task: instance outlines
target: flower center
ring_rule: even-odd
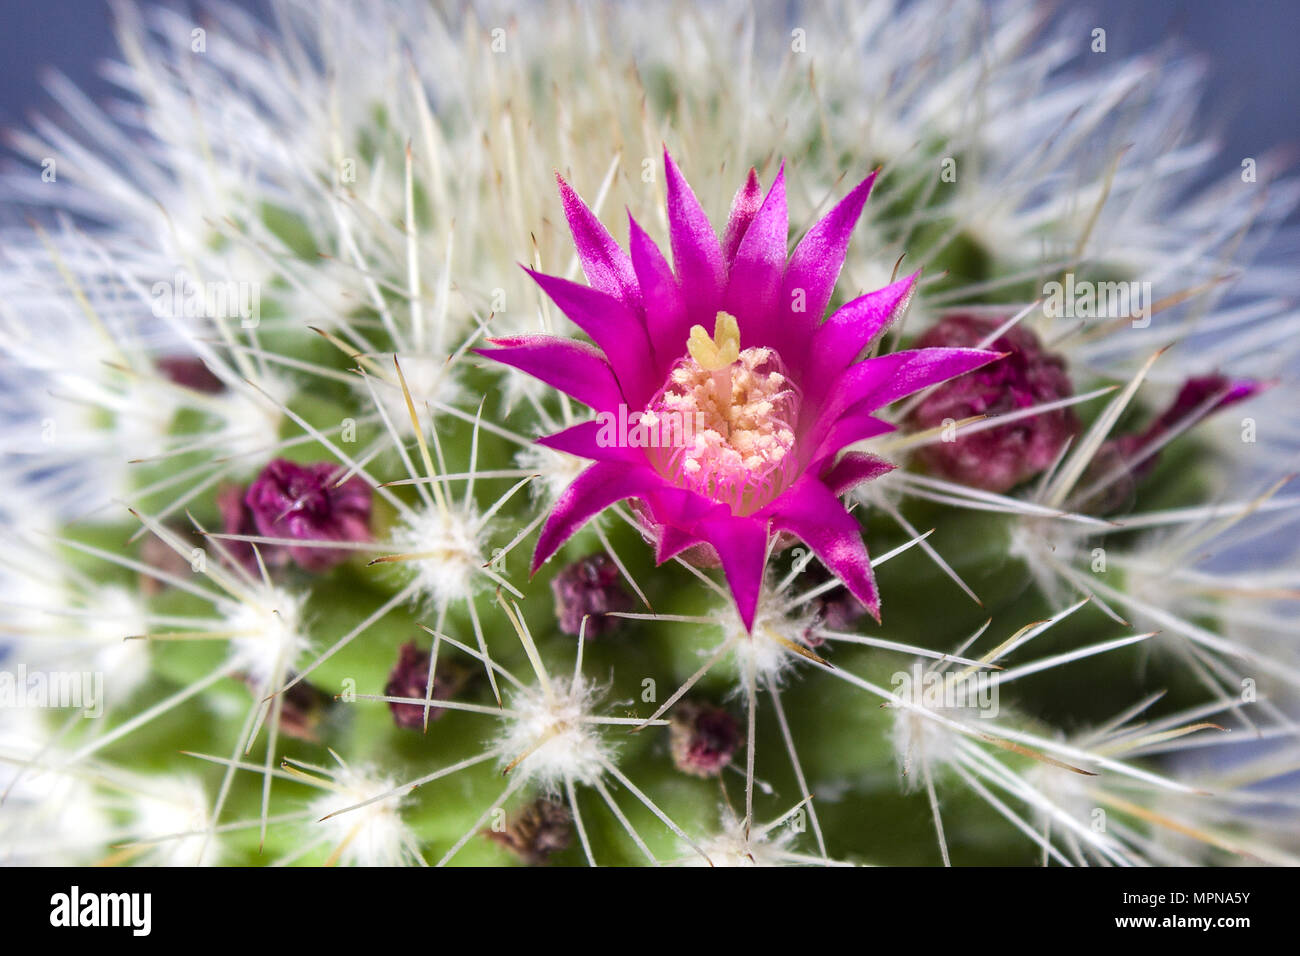
[[[775,350],[764,347],[740,349],[737,321],[726,312],[719,312],[713,338],[698,324],[691,330],[687,354],[674,365],[665,384],[648,405],[647,414],[660,422],[668,415],[682,427],[683,441],[649,450],[652,459],[661,472],[679,485],[731,506],[735,514],[747,514],[765,505],[785,488],[795,471],[793,450],[800,398]]]

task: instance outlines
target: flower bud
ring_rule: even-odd
[[[583,617],[589,615],[585,633],[587,640],[610,632],[619,626],[619,619],[606,616],[609,612],[625,612],[633,609],[633,600],[620,583],[620,572],[612,560],[604,553],[597,553],[568,565],[551,581],[556,613],[561,628],[565,633],[576,635],[580,633]]]
[[[1211,414],[1238,402],[1249,398],[1268,387],[1267,383],[1250,380],[1233,380],[1219,373],[1187,379],[1170,406],[1142,432],[1123,436],[1115,440],[1116,449],[1127,462],[1143,455],[1147,448],[1173,431],[1189,428]],[[1149,454],[1135,464],[1135,475],[1143,475],[1152,469],[1158,459],[1158,454]]]
[[[1144,429],[1117,437],[1102,444],[1091,462],[1082,482],[1083,487],[1092,489],[1082,510],[1103,514],[1120,510],[1130,498],[1134,483],[1152,471],[1159,460],[1161,444],[1174,434],[1190,428],[1213,413],[1251,397],[1268,387],[1270,383],[1246,379],[1232,379],[1216,373],[1187,379],[1170,405]]]
[[[324,540],[359,542],[370,541],[371,490],[357,475],[336,486],[342,466],[326,462],[304,465],[278,458],[269,463],[249,488],[244,500],[250,510],[259,533],[268,537],[292,538],[305,541]],[[325,571],[350,557],[349,550],[290,546],[288,552],[300,566],[309,571]]]
[[[572,840],[572,816],[567,806],[554,800],[542,798],[527,806],[500,831],[492,830],[484,831],[485,836],[509,849],[529,865],[539,865],[545,863],[551,854],[566,849]]]
[[[245,503],[246,489],[240,486],[227,484],[220,487],[215,498],[222,520],[222,527],[225,534],[252,536],[259,536],[259,530],[251,508]],[[220,550],[255,575],[260,573],[253,542],[223,539],[220,543]],[[270,544],[258,544],[256,548],[268,568],[284,564],[287,554],[281,546]]]
[[[730,761],[740,743],[741,734],[738,722],[729,712],[722,708],[693,701],[682,701],[674,708],[670,725],[670,746],[674,764],[682,772],[699,777],[717,776]]]
[[[859,621],[869,613],[868,608],[842,585],[837,585],[809,602],[814,616],[803,634],[804,641],[811,647],[818,647],[826,641],[818,632],[823,631],[851,631]],[[816,585],[831,580],[831,576],[819,562],[812,562],[804,573],[804,578]]]
[[[157,360],[156,365],[160,372],[170,381],[185,388],[206,394],[218,394],[225,391],[226,386],[208,367],[198,356],[165,356]]]
[[[391,671],[384,689],[385,697],[425,698],[428,690],[428,677],[431,654],[419,648],[413,640],[401,646],[398,660]],[[462,688],[468,676],[464,670],[449,662],[440,662],[436,668],[432,700],[448,700]],[[420,704],[390,702],[389,706],[396,726],[411,729],[422,729],[425,725],[425,707]],[[445,714],[445,708],[429,707],[429,721],[436,720]]]
[[[183,579],[192,573],[193,569],[188,555],[178,551],[160,537],[150,534],[142,539],[138,559],[145,566],[170,577]],[[163,592],[169,585],[165,580],[143,571],[138,576],[141,592],[147,597],[153,597]],[[192,542],[194,548],[203,545],[203,539],[193,534],[193,528],[168,523],[168,530],[183,540]]]
[[[315,685],[305,680],[300,680],[279,694],[280,706],[279,731],[291,737],[311,743],[320,743],[319,729],[335,704],[335,699]],[[251,674],[243,673],[238,675],[257,699],[266,694],[267,688]],[[291,672],[286,678],[291,681],[295,675]]]
[[[992,417],[1065,398],[1074,394],[1064,359],[1045,350],[1035,333],[1018,325],[1008,329],[986,347],[1007,354],[985,366],[937,386],[914,408],[907,422],[914,431],[930,429],[977,415]],[[1068,440],[1078,434],[1081,426],[1068,406],[997,426],[938,440],[919,448],[917,455],[929,470],[944,478],[989,491],[1002,493],[1049,468]],[[953,315],[942,320],[919,339],[915,347],[977,347],[1002,322],[969,315]]]

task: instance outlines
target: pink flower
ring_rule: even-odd
[[[324,540],[358,542],[370,540],[371,491],[364,481],[355,476],[337,485],[342,469],[338,464],[324,462],[304,466],[282,458],[270,462],[247,490],[245,502],[254,520],[258,533],[267,537],[291,538],[305,541]],[[289,553],[300,566],[309,571],[324,571],[347,559],[351,553],[346,549],[289,546]]]
[[[887,472],[893,466],[867,454],[839,454],[846,445],[893,430],[871,413],[907,395],[985,364],[997,354],[973,349],[911,349],[857,362],[864,350],[904,308],[916,284],[915,274],[850,302],[821,322],[875,174],[866,178],[805,235],[788,259],[784,166],[764,198],[754,170],[737,194],[721,242],[675,163],[665,151],[669,235],[674,265],[630,216],[630,253],[625,253],[572,189],[560,179],[561,199],[589,286],[527,270],[554,302],[595,344],[541,334],[494,340],[482,354],[528,373],[594,408],[598,417],[539,440],[549,447],[594,460],[561,495],[541,532],[533,560],[534,571],[589,519],[618,500],[637,498],[653,532],[658,563],[700,544],[722,565],[744,626],[753,627],[770,533],[803,539],[825,565],[878,617],[879,601],[859,524],[838,499],[849,488]],[[677,417],[695,425],[691,438],[662,448],[601,440],[601,417],[617,416],[620,408],[664,421]]]

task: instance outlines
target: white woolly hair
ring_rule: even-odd
[[[544,688],[528,688],[515,693],[508,705],[517,715],[504,718],[505,724],[496,746],[502,757],[503,766],[519,759],[512,772],[549,791],[558,792],[568,780],[589,784],[600,779],[613,750],[596,725],[585,721],[601,694],[601,687],[582,678],[572,682],[565,678],[552,677],[548,693]]]
[[[725,805],[720,810],[721,824],[718,830],[699,844],[705,855],[693,852],[682,859],[683,866],[746,867],[783,865],[785,861],[782,855],[795,836],[794,831],[787,827],[781,826],[765,829],[750,826]]]
[[[338,811],[373,799],[394,789],[396,782],[367,766],[341,766],[332,772],[335,788],[311,801],[310,810],[318,822],[312,825],[323,829],[331,846],[343,846],[339,860],[346,865],[365,866],[395,866],[409,862],[410,848],[414,843],[411,832],[400,815],[405,794],[396,793],[361,807],[331,816]]]
[[[729,602],[718,614],[724,640],[735,639],[731,658],[738,682],[743,682],[751,667],[758,680],[772,679],[780,686],[791,672],[798,659],[786,646],[774,639],[773,634],[802,647],[805,643],[803,635],[815,617],[811,609],[790,613],[784,607],[790,596],[772,586],[773,576],[768,574],[759,598],[752,629],[747,632],[733,603]]]
[[[474,509],[461,506],[435,507],[415,509],[394,532],[395,544],[412,552],[432,553],[432,556],[408,562],[414,569],[419,592],[437,608],[445,607],[450,603],[472,597],[482,584],[483,576],[480,572],[484,563],[482,538],[485,528]]]
[[[131,803],[133,815],[132,830],[141,839],[168,837],[157,844],[149,854],[148,861],[153,865],[181,866],[214,865],[220,861],[221,845],[217,835],[204,832],[211,825],[209,797],[201,781],[190,774],[155,777],[142,782],[140,792],[134,795]]]
[[[230,630],[244,632],[230,639],[230,662],[258,687],[267,687],[279,672],[281,681],[310,647],[302,615],[302,598],[282,588],[262,586],[256,593],[256,600],[244,600],[227,615]]]

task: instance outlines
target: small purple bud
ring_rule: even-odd
[[[634,605],[631,597],[620,584],[620,572],[612,560],[604,553],[597,553],[567,566],[551,581],[557,617],[561,628],[566,634],[579,635],[583,617],[590,614],[585,633],[587,640],[608,633],[619,626],[620,619],[606,616],[610,612],[629,612]]]
[[[335,703],[334,699],[314,685],[304,680],[295,684],[284,693],[281,714],[281,730],[293,737],[310,742],[318,742],[318,728]]]
[[[334,698],[306,680],[300,680],[280,695],[279,730],[291,737],[311,743],[319,743],[319,728],[335,704]],[[258,699],[265,694],[265,688],[247,674],[239,676]],[[290,673],[288,678],[292,679],[294,675]]]
[[[1188,429],[1215,412],[1249,398],[1270,387],[1272,383],[1246,379],[1233,380],[1218,373],[1186,379],[1172,403],[1143,430],[1119,436],[1102,444],[1093,459],[1083,481],[1084,486],[1104,482],[1088,500],[1085,509],[1098,513],[1109,513],[1120,509],[1131,494],[1133,483],[1153,470],[1160,457],[1160,449],[1152,447],[1174,432]]]
[[[166,356],[157,360],[157,368],[172,382],[185,388],[207,394],[217,394],[225,391],[226,386],[208,367],[200,358],[193,356]]]
[[[224,534],[258,536],[259,532],[252,511],[245,502],[246,489],[236,485],[224,485],[217,491],[216,502],[221,515]],[[221,540],[221,549],[255,575],[260,573],[253,543],[245,541]],[[287,556],[282,547],[270,544],[261,544],[256,546],[267,568],[283,564]]]
[[[1114,441],[1125,460],[1136,457],[1153,443],[1158,441],[1171,431],[1188,428],[1215,412],[1251,397],[1268,387],[1270,383],[1248,380],[1233,380],[1222,375],[1213,374],[1189,379],[1183,385],[1171,405],[1141,433],[1122,436]],[[1144,474],[1153,467],[1158,456],[1153,454],[1138,464],[1136,474]]]
[[[1007,355],[976,370],[939,385],[926,396],[909,416],[909,424],[915,431],[941,427],[946,420],[958,421],[975,415],[995,416],[1069,397],[1074,393],[1063,358],[1045,350],[1035,333],[1016,324],[985,347]],[[945,478],[985,490],[1002,493],[1050,467],[1067,441],[1077,435],[1081,427],[1072,409],[1066,407],[967,434],[957,433],[954,440],[933,442],[918,449],[918,457],[933,472]],[[916,347],[975,347],[1002,324],[999,320],[956,314],[942,320],[917,340]]]
[[[567,806],[550,798],[541,798],[522,809],[518,815],[508,821],[504,830],[483,830],[485,836],[509,849],[529,865],[540,865],[546,862],[549,856],[568,847],[572,838],[572,816]]]
[[[682,701],[673,711],[670,726],[670,747],[674,763],[682,772],[699,777],[717,776],[730,761],[740,743],[741,737],[739,724],[729,712],[722,708],[691,701]]]
[[[322,540],[357,542],[370,541],[371,489],[359,477],[353,476],[336,486],[343,467],[329,462],[301,465],[282,458],[269,463],[249,488],[245,499],[260,534],[269,537],[291,538],[305,541]],[[289,553],[300,566],[309,571],[324,571],[348,559],[352,554],[346,549],[289,546]]]
[[[426,698],[431,653],[419,648],[413,640],[400,647],[399,659],[391,671],[384,689],[385,697]],[[453,697],[465,683],[468,675],[454,664],[440,661],[435,674],[432,700],[447,700]],[[425,726],[424,705],[390,702],[389,706],[396,726],[409,729],[421,729]],[[443,708],[429,707],[429,721],[437,720],[447,712]]]

